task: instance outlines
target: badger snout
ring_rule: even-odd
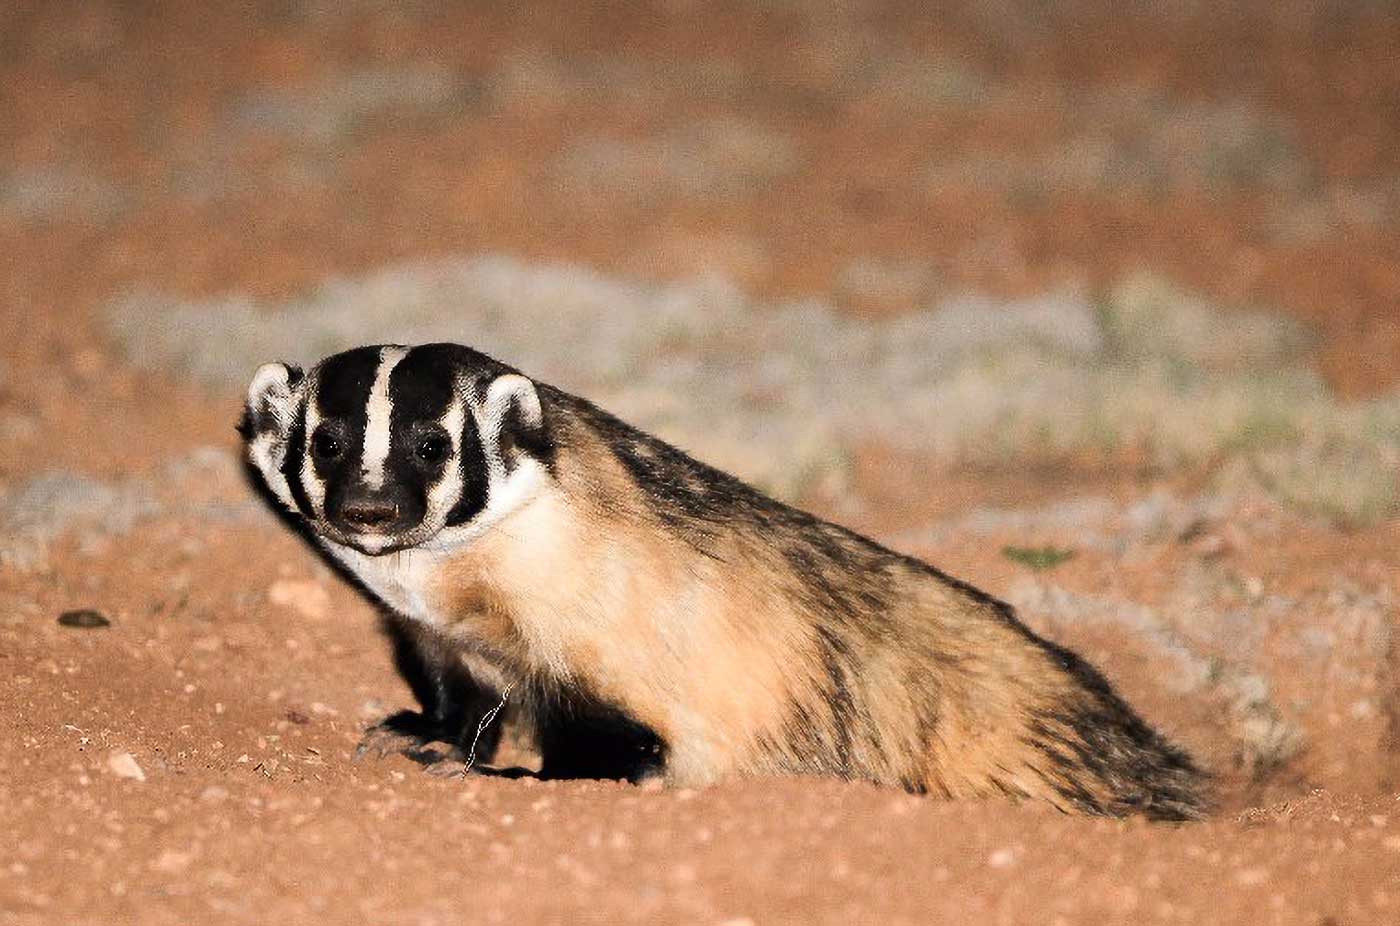
[[[422,515],[422,504],[416,504],[408,491],[401,487],[391,486],[375,489],[365,485],[359,485],[347,490],[330,513],[332,518],[342,530],[352,534],[371,534],[390,535],[402,533],[416,527]]]

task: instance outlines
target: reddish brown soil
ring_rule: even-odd
[[[0,210],[0,409],[34,425],[0,437],[0,487],[58,468],[114,479],[157,473],[170,458],[205,444],[232,449],[237,397],[132,369],[110,348],[98,316],[103,299],[140,283],[195,297],[237,290],[273,297],[396,259],[486,250],[585,262],[609,272],[669,278],[717,268],[767,296],[827,292],[846,261],[861,256],[931,261],[947,286],[1024,293],[1067,278],[1099,285],[1146,265],[1226,302],[1271,304],[1318,327],[1323,375],[1343,394],[1367,395],[1400,383],[1400,223],[1340,217],[1321,235],[1286,241],[1267,235],[1271,212],[1400,181],[1400,18],[1381,4],[1322,5],[1312,14],[1247,3],[1241,12],[1163,21],[1078,2],[1047,24],[912,3],[823,18],[796,4],[679,3],[637,5],[474,5],[301,15],[288,4],[9,4],[0,10],[0,137],[11,169],[75,166],[123,191],[124,204],[100,214],[74,205],[37,217]],[[1353,719],[1346,683],[1309,692],[1309,754],[1268,781],[1243,778],[1218,749],[1208,705],[1178,703],[1159,683],[1160,667],[1108,631],[1047,627],[1099,663],[1137,706],[1221,774],[1222,811],[1208,823],[1176,827],[1067,818],[1041,808],[939,803],[857,785],[812,781],[743,782],[700,792],[652,792],[615,784],[430,778],[408,760],[350,761],[363,726],[410,700],[393,672],[371,608],[267,516],[216,522],[192,509],[156,518],[94,553],[69,536],[37,572],[0,568],[0,914],[5,922],[935,922],[1367,924],[1400,921],[1400,772],[1395,753],[1354,745],[1400,737],[1400,694],[1375,691],[1381,714]],[[893,47],[953,56],[1022,92],[1053,94],[1134,82],[1184,101],[1242,100],[1290,122],[1313,179],[1301,190],[1042,191],[1033,197],[957,188],[918,193],[929,150],[1038,151],[1061,135],[1066,112],[1048,105],[1042,119],[952,106],[922,117],[840,95],[840,70]],[[717,60],[742,74],[738,91],[716,100],[673,89],[642,103],[537,99],[373,124],[342,140],[330,181],[299,186],[280,181],[306,144],[254,131],[220,146],[227,107],[252,91],[301,86],[344,71],[433,60],[486,82],[509,54],[636,62]],[[579,195],[549,171],[569,141],[582,135],[641,137],[704,115],[737,115],[789,133],[809,155],[799,170],[743,197]],[[1017,505],[1093,489],[1128,496],[1162,484],[1189,489],[1193,477],[1118,471],[941,475],[871,449],[856,477],[869,503],[855,525],[881,536],[984,504]],[[1225,564],[1269,589],[1299,593],[1345,578],[1400,596],[1400,524],[1344,532],[1319,524],[1230,545]],[[1055,575],[1067,587],[1156,602],[1189,548],[1179,545],[1131,566],[1085,554]],[[1021,573],[982,537],[917,551],[997,594]],[[247,179],[219,197],[181,193],[197,166]],[[61,610],[99,607],[113,626],[85,631],[57,625]],[[268,599],[277,581],[311,597],[303,612]],[[216,500],[245,500],[249,493],[226,472],[211,491]]]

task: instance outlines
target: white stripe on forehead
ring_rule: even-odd
[[[385,473],[385,466],[390,450],[393,403],[389,393],[390,379],[393,370],[408,353],[407,349],[398,347],[386,347],[381,350],[380,361],[367,403],[367,415],[362,453],[362,471],[369,486],[376,489],[383,486]]]

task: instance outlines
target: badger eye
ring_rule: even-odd
[[[432,434],[419,439],[414,451],[417,458],[425,464],[437,464],[442,462],[448,455],[450,448],[450,443],[447,437],[441,434]]]
[[[312,454],[318,459],[328,461],[336,459],[342,455],[344,448],[339,436],[329,429],[321,428],[313,434],[311,445]]]

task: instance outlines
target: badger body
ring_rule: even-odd
[[[797,774],[863,780],[951,798],[1000,795],[1045,800],[1066,811],[1188,820],[1204,812],[1203,777],[1188,757],[1147,726],[1084,660],[1026,629],[1008,606],[922,562],[776,501],[575,397],[462,345],[361,347],[324,360],[306,374],[283,364],[266,364],[253,378],[242,428],[252,463],[273,493],[339,563],[392,611],[399,628],[399,659],[425,710],[392,718],[388,726],[417,739],[471,740],[480,712],[508,690],[519,719],[535,731],[546,776],[661,778],[688,787],[738,776]]]

